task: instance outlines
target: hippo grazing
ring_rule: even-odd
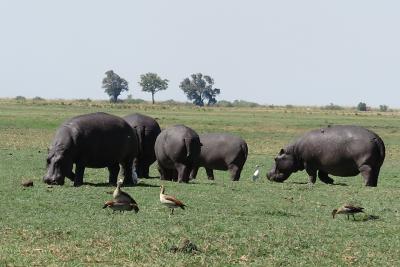
[[[47,172],[43,179],[45,183],[63,185],[66,177],[74,181],[74,186],[82,186],[85,167],[94,168],[102,168],[107,167],[109,171],[109,180],[110,184],[116,184],[118,175],[120,168],[119,164],[123,166],[124,184],[134,184],[138,181],[133,181],[132,174],[132,167],[134,158],[138,155],[138,142],[136,134],[126,121],[119,117],[104,113],[93,113],[75,117],[62,124],[57,131],[47,157]],[[75,174],[71,171],[75,162]]]
[[[136,129],[138,135],[139,145],[139,155],[135,161],[136,169],[139,178],[149,178],[149,168],[151,164],[155,162],[156,158],[154,148],[155,141],[160,132],[161,132],[160,127],[156,120],[148,116],[139,113],[136,113],[125,116],[124,118],[131,126]]]
[[[310,131],[306,133],[296,141],[280,151],[271,170],[266,176],[270,181],[282,182],[288,178],[291,173],[306,169],[310,183],[315,183],[317,174],[320,180],[331,185],[334,181],[327,174],[345,177],[350,176],[354,176],[360,173],[363,176],[366,186],[376,187],[380,169],[385,157],[385,147],[383,141],[377,134],[362,127],[356,126],[334,126]]]
[[[192,169],[194,162],[196,162],[200,153],[201,144],[198,136],[196,132],[190,128],[183,125],[176,125],[163,130],[157,137],[155,145],[155,151],[161,180],[178,180],[178,182],[189,182],[189,175]]]
[[[246,142],[239,137],[230,134],[220,133],[211,133],[199,135],[202,144],[201,151],[198,161],[196,161],[193,169],[190,175],[190,179],[196,178],[199,167],[205,167],[208,179],[214,180],[213,169],[218,170],[229,170],[232,181],[238,181],[243,167],[246,161],[248,153],[248,148]]]

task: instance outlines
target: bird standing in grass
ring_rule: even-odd
[[[121,212],[126,211],[130,211],[134,210],[136,214],[139,210],[139,209],[136,203],[121,202],[113,201],[115,200],[111,200],[104,203],[103,209],[108,207],[112,209],[114,213],[117,210]]]
[[[185,204],[184,204],[179,200],[175,198],[176,197],[170,195],[164,194],[165,190],[164,186],[162,185],[159,187],[161,188],[160,195],[160,202],[164,205],[171,209],[171,215],[172,215],[175,208],[180,208],[185,209]]]
[[[259,169],[259,165],[256,165],[256,169],[254,173],[252,178],[254,182],[255,181],[259,178],[259,171],[260,173]]]
[[[353,216],[353,220],[355,220],[354,214],[362,212],[364,212],[362,207],[352,205],[348,204],[347,205],[343,205],[342,207],[333,210],[332,213],[333,218],[335,218],[335,215],[338,214],[346,214],[347,216],[348,221],[351,214]]]
[[[113,198],[115,202],[132,203],[136,204],[135,200],[127,193],[121,190],[121,186],[123,182],[124,181],[120,179],[117,183],[117,186],[113,193]]]

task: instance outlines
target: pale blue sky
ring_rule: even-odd
[[[134,98],[152,99],[149,94],[141,92],[137,83],[141,73],[156,72],[162,77],[170,80],[169,90],[156,94],[156,100],[176,99],[181,101],[187,99],[178,86],[181,81],[192,73],[201,72],[212,76],[215,80],[215,86],[223,90],[218,99],[242,99],[267,104],[325,105],[331,103],[350,106],[362,101],[374,107],[384,104],[394,107],[400,107],[400,1],[337,0],[333,1],[283,1],[255,1],[209,0],[205,1],[171,0],[147,1],[131,0],[108,1],[102,0],[36,1],[0,0],[0,97],[13,97],[19,95],[30,97],[107,99],[100,83],[106,70],[112,69],[129,82],[130,91],[121,95],[133,94]]]

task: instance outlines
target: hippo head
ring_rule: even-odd
[[[267,178],[271,181],[278,182],[282,182],[286,180],[293,172],[297,171],[297,167],[296,169],[297,164],[296,160],[294,156],[283,149],[282,148],[280,152],[279,153],[275,158],[275,162],[272,168],[267,174]]]
[[[74,176],[72,172],[72,162],[70,158],[66,154],[61,152],[54,149],[50,149],[46,161],[46,165],[47,171],[44,177],[43,176],[43,181],[48,184],[52,184],[63,185],[65,181],[66,176],[70,178]]]

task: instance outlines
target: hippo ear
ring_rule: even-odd
[[[285,154],[285,150],[282,148],[279,153],[279,155]]]

